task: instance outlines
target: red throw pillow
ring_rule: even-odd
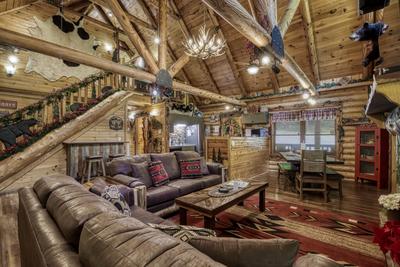
[[[169,182],[169,180],[167,172],[165,170],[163,163],[160,161],[150,162],[148,169],[153,182],[153,185],[156,186],[160,186],[165,184]]]
[[[181,178],[197,178],[202,176],[201,161],[201,159],[193,159],[189,160],[181,160],[180,162]]]

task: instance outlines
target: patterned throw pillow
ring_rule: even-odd
[[[150,226],[155,229],[157,229],[173,237],[181,240],[182,241],[187,242],[193,237],[199,236],[204,237],[216,237],[216,235],[215,231],[209,229],[201,228],[190,226],[179,225],[173,226],[166,225],[152,224],[147,224]]]
[[[201,161],[201,159],[192,159],[188,160],[181,160],[180,162],[181,178],[197,178],[202,176]]]
[[[167,172],[165,170],[163,163],[160,161],[150,162],[148,169],[154,186],[160,186],[165,184],[169,182],[169,180]]]
[[[120,192],[117,186],[115,185],[111,185],[106,187],[101,195],[101,197],[102,197],[110,202],[123,214],[129,216],[131,216],[131,211],[129,206],[124,197]]]

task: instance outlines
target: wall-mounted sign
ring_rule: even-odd
[[[109,125],[110,129],[115,130],[122,130],[123,128],[123,119],[121,117],[117,116],[112,116],[109,121]]]
[[[17,109],[17,101],[5,100],[1,100],[0,98],[0,108],[7,109]]]

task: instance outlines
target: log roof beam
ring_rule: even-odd
[[[111,10],[128,37],[139,53],[143,58],[149,67],[152,73],[158,73],[159,68],[154,58],[139,34],[132,24],[118,0],[110,0],[107,2],[110,10]]]
[[[277,55],[270,45],[271,37],[267,31],[259,24],[237,0],[201,0],[206,4],[249,40],[258,47],[263,48],[268,52],[275,56],[279,60],[282,67],[296,80],[297,80],[302,87],[309,90],[311,95],[316,95],[317,93],[313,84],[304,72],[286,51],[284,57]]]
[[[279,21],[279,23],[278,25],[281,32],[282,37],[284,37],[289,27],[296,12],[300,2],[300,0],[289,0],[288,4],[283,15]]]
[[[156,77],[154,74],[117,63],[72,49],[22,34],[5,29],[0,28],[0,43],[16,46],[24,49],[54,57],[89,66],[114,73],[134,78],[134,79],[151,82],[156,82]],[[236,105],[245,106],[246,104],[242,101],[229,97],[225,96],[176,81],[173,81],[173,86],[174,90],[180,91],[194,95],[212,99],[215,101],[219,101]]]

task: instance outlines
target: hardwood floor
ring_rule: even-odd
[[[278,190],[277,185],[277,181],[276,174],[263,175],[270,183],[266,196],[267,198],[295,203],[305,206],[329,210],[341,213],[349,213],[353,215],[363,216],[368,218],[372,221],[378,222],[378,213],[380,209],[377,200],[380,194],[387,194],[387,191],[377,190],[375,185],[366,183],[362,184],[349,180],[344,181],[344,198],[340,201],[337,193],[333,192],[330,197],[330,202],[324,204],[322,196],[317,194],[313,195],[306,194],[303,202],[300,201],[295,193]],[[17,193],[8,193],[6,194],[0,194],[0,262],[2,267],[16,267],[20,266],[19,255],[19,250],[17,222],[18,198]]]

